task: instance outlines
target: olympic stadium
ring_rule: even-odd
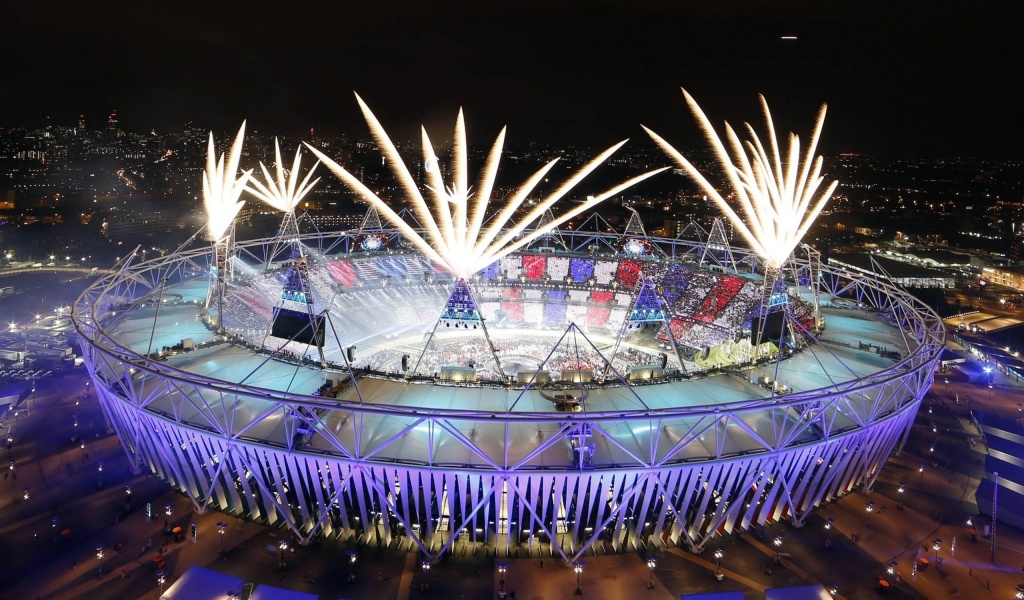
[[[498,218],[491,239],[509,233],[500,253],[475,254],[459,235],[483,231],[458,188],[440,200],[455,226],[449,231],[419,217],[419,227],[381,219],[373,202],[361,227],[352,231],[300,234],[295,212],[286,210],[279,236],[254,240],[234,240],[228,218],[210,244],[195,238],[173,254],[139,263],[134,255],[89,287],[75,303],[73,317],[103,409],[131,460],[188,496],[199,511],[215,509],[287,528],[304,543],[322,535],[420,552],[430,561],[460,544],[481,545],[500,555],[542,554],[572,561],[588,553],[627,551],[680,544],[698,552],[716,537],[785,518],[801,525],[813,508],[874,481],[883,463],[907,436],[944,344],[943,324],[931,310],[896,286],[867,274],[824,265],[812,247],[790,247],[778,269],[761,253],[729,243],[721,219],[708,232],[695,225],[675,239],[647,236],[636,215],[616,233],[596,213],[571,231],[556,228],[565,219],[525,219],[514,229]],[[480,260],[465,266],[428,243],[432,231]],[[231,161],[209,164],[210,174]]]

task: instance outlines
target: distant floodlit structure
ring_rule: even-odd
[[[221,269],[215,248],[196,242],[170,255],[141,262],[136,254],[84,291],[72,313],[103,410],[137,469],[156,473],[195,504],[285,527],[303,544],[322,534],[423,553],[427,562],[458,546],[484,547],[498,555],[553,554],[572,564],[594,550],[618,552],[678,545],[701,550],[718,536],[786,518],[801,524],[814,508],[861,485],[871,486],[883,463],[908,432],[934,371],[945,338],[939,317],[914,298],[869,274],[821,264],[814,252],[790,248],[770,298],[783,297],[789,326],[762,340],[754,329],[765,328],[763,256],[693,226],[691,240],[648,237],[638,220],[617,231],[595,213],[573,230],[560,230],[538,213],[517,227],[501,216],[512,201],[486,219],[503,134],[491,151],[476,193],[468,187],[462,118],[458,123],[448,188],[424,134],[429,204],[366,107],[360,104],[419,224],[388,216],[395,203],[363,189],[371,208],[359,229],[233,242],[228,272]],[[279,321],[288,305],[319,328],[319,337],[290,333]],[[317,154],[328,168],[354,188],[363,185],[328,157]],[[223,303],[207,305],[202,300],[222,274]]]

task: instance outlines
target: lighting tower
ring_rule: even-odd
[[[725,219],[721,217],[715,217],[700,255],[699,264],[703,267],[709,259],[734,272],[738,271],[736,261],[734,257],[724,223]]]
[[[668,304],[658,292],[653,280],[646,277],[641,273],[636,285],[636,291],[629,309],[618,334],[612,351],[605,366],[604,377],[608,378],[608,372],[617,355],[622,341],[629,333],[653,325],[660,326],[667,336],[671,346],[674,358],[678,361],[681,371],[686,372],[686,368],[670,325],[670,312],[668,308]],[[666,358],[663,354],[663,370],[667,363]]]
[[[401,190],[423,232],[416,231],[391,207],[393,203],[382,199],[366,185],[333,160],[314,148],[309,147],[324,165],[397,229],[402,236],[432,261],[454,276],[455,286],[444,310],[449,318],[442,317],[439,322],[477,328],[486,339],[487,333],[468,284],[472,276],[505,256],[542,238],[564,223],[664,169],[657,169],[627,180],[578,204],[563,214],[544,216],[579,183],[623,145],[624,141],[609,148],[579,169],[567,180],[549,193],[533,202],[533,208],[512,225],[512,218],[524,205],[559,159],[549,161],[509,195],[505,205],[496,211],[489,211],[506,131],[500,132],[488,155],[475,190],[470,189],[466,127],[461,109],[456,121],[448,186],[441,174],[442,167],[424,128],[421,133],[426,194],[419,187],[396,147],[367,105],[357,95],[357,101],[376,143],[393,172]],[[496,354],[492,351],[497,370],[502,371]],[[542,225],[532,227],[543,219]],[[451,319],[453,309],[457,318]]]
[[[275,138],[275,153],[274,174],[260,161],[260,167],[264,179],[264,183],[253,177],[249,182],[248,192],[273,208],[283,213],[283,217],[278,234],[268,261],[274,261],[282,245],[290,246],[293,260],[305,254],[298,239],[299,234],[296,216],[296,208],[301,201],[319,181],[319,178],[310,181],[319,163],[314,164],[299,182],[299,175],[301,164],[301,147],[297,148],[290,170],[285,170],[279,143]]]
[[[253,170],[243,172],[236,177],[244,139],[245,122],[244,121],[227,156],[222,154],[217,158],[212,131],[209,137],[206,169],[203,174],[203,189],[204,207],[208,217],[207,232],[214,245],[216,273],[216,283],[207,300],[206,308],[209,310],[211,304],[216,304],[217,314],[215,325],[218,332],[223,332],[224,293],[229,262],[229,257],[232,253],[234,220],[244,203],[239,199]]]
[[[322,325],[314,311],[314,298],[310,284],[308,258],[300,241],[295,211],[299,203],[311,190],[320,179],[310,181],[319,163],[313,165],[300,181],[301,149],[297,147],[290,171],[285,170],[279,143],[275,139],[275,176],[261,161],[260,166],[265,182],[253,178],[247,191],[265,203],[282,212],[284,216],[268,260],[267,268],[276,259],[279,251],[284,246],[290,247],[290,264],[287,270],[280,300],[274,314],[275,323],[284,309],[289,316],[292,311],[286,307],[291,303],[300,305],[308,320],[310,331],[308,338],[314,341],[322,364],[326,364],[320,332]],[[272,322],[271,331],[275,328]]]
[[[823,189],[824,178],[820,175],[824,159],[814,155],[825,117],[825,106],[821,109],[805,153],[801,156],[800,139],[790,133],[788,150],[783,158],[768,105],[762,95],[760,99],[767,126],[768,145],[763,144],[751,126],[746,126],[749,139],[742,142],[729,123],[725,124],[727,147],[695,100],[683,89],[686,101],[705,134],[715,153],[734,198],[732,204],[678,151],[651,130],[646,131],[662,149],[693,178],[760,258],[765,271],[760,306],[755,311],[754,327],[758,330],[752,341],[756,349],[760,345],[769,314],[781,309],[786,316],[786,287],[781,275],[782,269],[839,184],[836,180]],[[739,213],[732,207],[738,205]]]

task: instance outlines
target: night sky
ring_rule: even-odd
[[[126,130],[169,132],[191,122],[202,128],[233,129],[244,117],[252,128],[273,133],[366,134],[352,92],[361,94],[395,138],[411,139],[422,122],[439,141],[450,129],[459,105],[466,110],[471,142],[490,143],[501,124],[509,125],[509,142],[606,143],[627,137],[642,138],[641,122],[678,144],[703,144],[678,88],[687,87],[715,122],[751,120],[761,127],[756,93],[766,94],[779,128],[808,134],[818,105],[830,104],[822,146],[824,152],[862,152],[890,156],[1022,158],[1017,142],[1024,130],[1024,78],[1019,1],[938,2],[865,0],[764,1],[760,0],[582,2],[577,0],[445,2],[182,2],[45,2],[20,0],[0,5],[0,126],[71,124],[84,112],[91,127],[100,126],[115,108]]]

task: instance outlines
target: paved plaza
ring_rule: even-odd
[[[494,557],[492,548],[458,542],[446,558],[424,570],[418,554],[347,541],[323,540],[306,547],[297,546],[286,529],[267,527],[213,511],[198,515],[189,501],[155,477],[133,476],[118,439],[111,435],[82,369],[42,382],[18,415],[3,424],[12,439],[7,459],[13,462],[0,489],[0,600],[159,598],[157,555],[163,564],[165,590],[194,564],[260,583],[316,594],[322,599],[499,598],[542,600],[576,597],[577,573],[541,546],[521,547],[518,555]],[[980,535],[972,542],[966,522],[977,511],[972,497],[982,471],[984,447],[967,419],[967,395],[973,406],[1015,417],[1024,389],[999,379],[992,388],[946,380],[941,374],[924,402],[902,453],[890,459],[868,493],[861,489],[816,511],[799,529],[786,521],[725,538],[696,555],[680,548],[657,549],[653,573],[643,552],[610,556],[597,546],[585,559],[578,581],[584,598],[677,598],[682,594],[736,590],[749,599],[762,598],[766,588],[814,583],[836,588],[839,598],[873,599],[883,592],[894,598],[1012,598],[1017,585],[1023,582],[1024,534],[1002,525],[994,544]],[[722,580],[716,579],[715,549],[722,549]],[[975,527],[981,532],[987,519],[975,517]],[[182,527],[182,539],[164,532]],[[197,536],[194,544],[188,532],[194,522]]]

